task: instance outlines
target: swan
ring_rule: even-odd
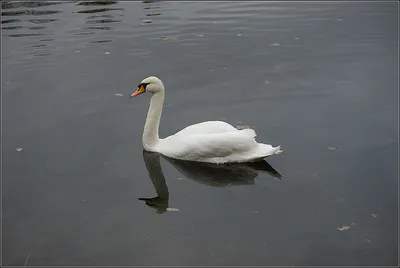
[[[256,133],[253,129],[248,128],[244,129],[238,129],[228,123],[221,121],[208,121],[188,126],[175,134],[164,138],[159,138],[159,128],[165,94],[165,90],[163,82],[158,78],[154,76],[150,76],[141,81],[137,89],[129,96],[132,98],[144,93],[148,92],[152,94],[146,120],[142,137],[142,143],[144,151],[160,153],[162,155],[175,159],[200,162],[205,162],[218,164],[231,163],[254,162],[259,161],[268,156],[282,153],[281,146],[274,147],[268,144],[258,143],[255,141]]]

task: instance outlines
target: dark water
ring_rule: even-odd
[[[2,259],[4,265],[100,265],[396,265],[398,250],[398,157],[398,42],[398,3],[371,3],[165,2],[41,2],[15,3],[2,1],[2,38],[3,184]],[[177,161],[141,152],[141,136],[150,96],[143,95],[132,100],[127,97],[142,79],[155,74],[165,82],[167,92],[160,133],[164,137],[188,125],[207,120],[223,119],[233,124],[244,124],[256,128],[259,141],[282,146],[284,153],[267,159],[266,166],[226,166],[218,168]],[[348,230],[338,231],[341,226],[350,226]]]

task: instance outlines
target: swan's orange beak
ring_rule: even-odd
[[[137,90],[132,93],[130,97],[131,97],[131,98],[141,94],[145,92],[145,87],[142,85],[140,85]]]

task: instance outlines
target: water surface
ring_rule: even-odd
[[[86,265],[396,265],[398,250],[397,112],[398,108],[398,3],[392,3],[160,2],[128,2],[124,1],[96,2],[2,2],[2,15],[3,207],[3,265]],[[155,74],[164,81],[167,94],[159,135],[164,137],[198,121],[222,119],[233,124],[243,124],[256,128],[258,141],[282,146],[284,153],[268,158],[264,167],[244,166],[204,167],[141,152],[141,136],[150,96],[142,95],[134,100],[128,97],[142,79]],[[339,231],[342,226],[350,226],[349,230]]]

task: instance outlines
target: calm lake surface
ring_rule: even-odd
[[[2,255],[3,265],[242,265],[396,265],[398,250],[398,25],[398,3],[226,2],[139,2],[115,1],[108,4],[81,2],[16,2],[2,1],[2,70],[3,182]],[[257,140],[274,145],[282,145],[283,154],[268,158],[266,167],[233,165],[218,167],[175,161],[142,151],[141,137],[150,97],[147,93],[133,99],[128,98],[141,80],[150,75],[160,76],[166,87],[166,100],[161,122],[160,136],[165,137],[191,124],[207,120],[224,120],[230,123],[254,127],[258,133]]]

